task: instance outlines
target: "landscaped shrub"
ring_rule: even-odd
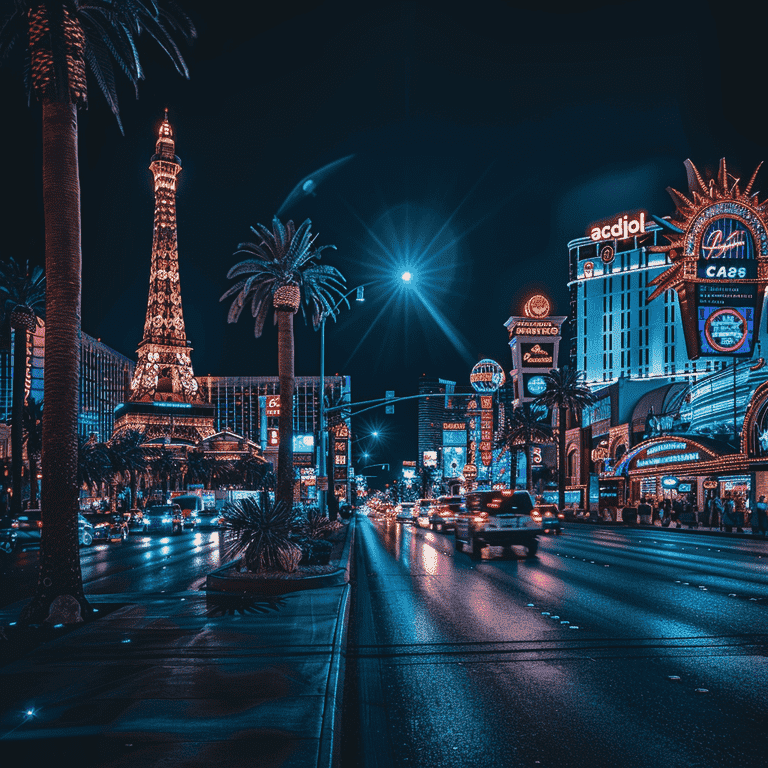
[[[265,493],[260,501],[250,495],[227,503],[222,510],[223,527],[227,544],[225,555],[228,559],[242,555],[245,566],[250,571],[279,570],[290,572],[295,571],[302,557],[302,550],[290,536],[299,522],[292,508],[283,502],[272,503]]]
[[[301,531],[304,535],[312,539],[322,539],[327,538],[342,527],[341,523],[337,521],[332,521],[326,516],[320,514],[316,507],[308,509],[308,513],[302,524]]]
[[[301,548],[302,555],[300,565],[325,565],[329,564],[331,554],[334,546],[332,542],[321,539],[316,539],[304,537],[295,541]]]

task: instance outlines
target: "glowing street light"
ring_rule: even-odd
[[[408,271],[405,271],[401,276],[402,281],[406,283],[412,282],[411,281],[413,277],[412,273]]]

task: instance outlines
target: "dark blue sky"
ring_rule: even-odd
[[[192,75],[188,83],[177,76],[147,42],[142,51],[147,78],[138,101],[123,87],[120,109],[127,135],[121,136],[101,96],[92,88],[90,109],[80,119],[83,207],[83,329],[132,357],[142,335],[149,272],[153,203],[148,167],[157,122],[168,105],[183,166],[178,201],[182,297],[196,374],[276,375],[276,338],[270,322],[262,339],[254,340],[249,317],[227,326],[225,305],[219,302],[237,243],[249,237],[249,225],[268,222],[295,185],[318,168],[351,154],[350,160],[286,213],[298,222],[310,217],[320,242],[338,245],[323,256],[346,275],[350,287],[374,280],[365,304],[355,306],[327,329],[327,371],[351,374],[355,401],[383,395],[385,389],[413,395],[420,373],[466,382],[473,362],[487,356],[511,366],[504,323],[532,289],[548,292],[558,313],[567,314],[567,241],[584,234],[589,223],[627,209],[644,208],[664,216],[673,209],[664,187],[685,188],[684,159],[707,169],[725,155],[734,171],[748,174],[766,155],[762,100],[764,96],[763,17],[749,16],[734,3],[579,3],[533,11],[532,4],[486,0],[464,5],[429,2],[284,2],[253,16],[240,14],[243,4],[182,1],[199,29],[199,40],[185,51]],[[0,75],[5,192],[0,218],[4,251],[42,261],[39,156],[39,107],[28,108],[17,76],[4,70]],[[381,461],[416,459],[415,405],[401,405],[391,420],[375,413],[365,423],[389,424],[391,451]],[[296,374],[318,374],[319,337],[298,320]],[[418,275],[421,298],[402,296],[385,308],[397,268],[407,266]],[[374,329],[358,349],[358,341],[378,316]]]

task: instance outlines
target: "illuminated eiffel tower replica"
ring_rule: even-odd
[[[175,154],[175,141],[166,108],[164,120],[161,124],[155,152],[149,167],[154,177],[155,213],[148,303],[143,338],[137,351],[138,360],[130,387],[129,399],[115,410],[115,434],[130,429],[143,430],[147,442],[164,443],[180,448],[193,445],[214,433],[214,405],[203,402],[192,367],[190,355],[192,348],[186,338],[181,302],[178,262],[176,207],[177,176],[181,169],[180,159]]]

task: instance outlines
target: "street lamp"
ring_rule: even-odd
[[[324,362],[325,348],[325,324],[328,316],[334,317],[341,304],[346,302],[349,306],[348,298],[355,292],[357,302],[365,302],[364,288],[374,284],[378,281],[370,281],[353,288],[340,298],[332,308],[322,314],[320,326],[321,340],[320,365],[320,397],[319,422],[320,426],[319,455],[317,461],[317,476],[326,478],[326,489],[330,487],[331,480],[327,475],[327,436],[325,424],[325,366]],[[319,511],[321,515],[325,515],[327,508],[327,490],[318,490]],[[404,271],[400,277],[405,284],[411,284],[414,275],[409,271]]]
[[[364,288],[374,283],[372,281],[356,287],[347,292],[329,311],[322,314],[320,327],[321,339],[320,364],[320,396],[319,425],[320,429],[319,452],[317,459],[317,476],[326,478],[326,483],[330,483],[327,473],[327,434],[325,422],[325,366],[324,362],[325,348],[325,324],[328,316],[334,316],[343,302],[347,302],[348,297],[356,293],[356,302],[364,302]],[[325,485],[325,490],[318,490],[319,513],[324,516],[327,511],[327,490],[329,486]]]

